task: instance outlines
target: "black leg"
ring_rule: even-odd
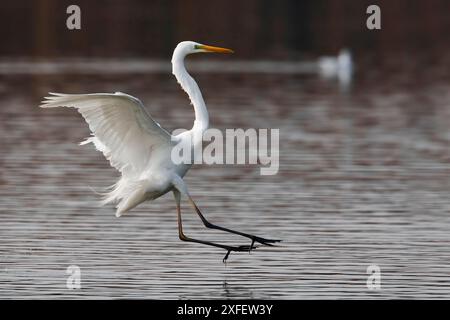
[[[199,216],[203,223],[207,228],[215,229],[231,233],[246,237],[252,240],[251,246],[249,247],[253,247],[254,243],[257,242],[268,246],[272,246],[272,243],[280,242],[281,240],[268,239],[249,234],[234,230],[223,227],[210,223],[203,215],[199,209],[191,198],[189,198],[189,200],[193,206],[196,212]]]
[[[245,245],[237,246],[230,246],[217,243],[203,240],[200,240],[188,237],[184,235],[182,226],[181,211],[180,206],[178,203],[177,206],[178,226],[179,236],[180,240],[184,241],[193,242],[220,248],[227,250],[227,252],[224,258],[223,259],[224,264],[228,258],[231,251],[237,251],[235,252],[246,251],[251,251],[252,249],[256,249],[256,247],[252,245],[250,246]]]

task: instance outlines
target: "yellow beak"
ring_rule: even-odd
[[[230,49],[219,47],[210,46],[206,45],[199,45],[198,48],[204,50],[208,52],[225,53],[234,53],[234,51]]]

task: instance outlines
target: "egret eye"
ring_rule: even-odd
[[[195,45],[194,48],[196,50],[201,49],[201,46],[199,45]]]

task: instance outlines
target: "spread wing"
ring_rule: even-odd
[[[104,93],[84,94],[68,94],[50,93],[51,96],[45,98],[40,107],[44,108],[59,107],[69,107],[76,108],[88,124],[93,136],[87,139],[84,143],[93,142],[114,167],[123,174],[128,175],[142,172],[151,160],[152,155],[158,148],[171,148],[171,135],[150,117],[140,100],[124,93],[117,92],[113,94]]]

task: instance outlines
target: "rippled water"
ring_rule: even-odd
[[[196,76],[209,107],[212,126],[220,128],[280,128],[280,172],[274,176],[259,176],[259,166],[202,166],[192,169],[186,178],[192,194],[207,217],[218,224],[263,236],[284,239],[277,247],[261,247],[251,253],[232,253],[226,265],[222,263],[222,250],[178,241],[175,206],[170,193],[152,203],[145,203],[121,218],[116,218],[112,207],[97,207],[98,197],[89,187],[99,190],[115,181],[117,174],[93,147],[76,145],[90,133],[81,118],[74,110],[43,110],[36,107],[46,92],[125,92],[141,97],[154,118],[169,130],[192,126],[193,114],[186,97],[169,73],[155,73],[90,75],[85,73],[19,74],[0,76],[0,131],[2,144],[0,156],[0,298],[246,298],[450,298],[450,150],[450,98],[448,70],[449,63],[442,61],[423,69],[404,61],[401,65],[360,65],[352,89],[344,94],[335,81],[308,74],[200,73]],[[249,244],[246,239],[204,229],[188,205],[184,203],[185,232],[190,236],[238,244]],[[368,290],[366,268],[373,263],[381,268],[381,291]],[[74,264],[81,268],[82,290],[68,290],[66,268]]]

